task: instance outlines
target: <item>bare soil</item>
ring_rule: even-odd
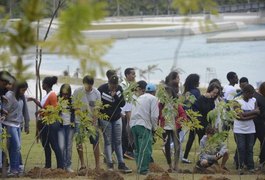
[[[204,177],[200,178],[200,180],[231,180],[228,178],[224,177],[220,177],[206,176],[202,176]]]
[[[164,172],[161,176],[159,175],[151,175],[151,174],[146,177],[145,180],[176,180],[174,178],[170,177],[169,173],[168,172]]]
[[[149,171],[152,172],[158,173],[161,172],[165,172],[165,170],[157,164],[155,163],[150,163],[149,166]]]
[[[66,171],[62,169],[51,169],[35,167],[25,174],[26,177],[28,177],[36,179],[53,178],[73,178],[77,176],[77,174],[75,173],[71,173]]]

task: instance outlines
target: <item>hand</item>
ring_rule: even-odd
[[[31,101],[35,102],[37,100],[35,98],[31,97],[27,97],[27,101],[30,102]]]
[[[29,134],[29,129],[28,128],[26,129],[25,127],[25,133],[28,134]]]
[[[260,110],[258,106],[256,109],[255,107],[255,112],[256,114],[260,114]]]

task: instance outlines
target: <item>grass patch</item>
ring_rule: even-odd
[[[34,142],[35,136],[35,120],[32,120],[30,124],[30,134],[26,135],[25,133],[22,133],[22,147],[21,149],[23,161],[25,164],[25,160],[31,146],[33,144],[31,151],[29,154],[26,166],[26,172],[35,167],[44,167],[44,152],[41,143]],[[227,141],[228,149],[229,147],[230,157],[227,164],[227,168],[231,171],[232,175],[211,175],[214,176],[224,176],[230,179],[239,179],[237,172],[233,163],[233,158],[236,147],[233,136],[231,130]],[[162,151],[163,142],[159,139],[153,146],[153,157],[156,163],[167,171],[168,167],[165,157]],[[180,163],[180,168],[192,170],[197,159],[197,156],[199,152],[199,146],[197,136],[190,152],[189,159],[194,163],[190,164],[184,164]],[[89,143],[88,139],[85,144],[85,153],[84,153],[86,161],[88,167],[93,168],[95,167],[94,158],[92,149],[92,145]],[[146,177],[144,176],[139,177],[136,173],[136,166],[135,161],[126,159],[125,161],[128,167],[133,168],[133,173],[124,175],[123,176],[126,180],[143,179]],[[73,149],[72,167],[75,172],[78,168],[79,162],[75,144],[74,142]],[[193,174],[178,174],[170,174],[171,177],[175,178],[188,180],[193,178]],[[258,164],[259,142],[256,142],[254,149],[254,160],[256,164]],[[243,180],[257,179],[258,175],[245,175],[240,178]],[[56,164],[54,153],[52,153],[52,167],[55,168]],[[103,151],[103,144],[102,133],[100,139],[100,144],[101,154]],[[103,161],[103,157],[100,158],[101,167],[105,169],[106,167]],[[198,179],[205,175],[195,174],[193,179]],[[185,149],[186,142],[188,138],[188,134],[187,133],[182,149]],[[115,164],[113,168],[117,169],[117,164]],[[258,176],[265,179],[265,175]],[[27,179],[26,177],[21,179]]]

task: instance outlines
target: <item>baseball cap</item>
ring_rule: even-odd
[[[152,92],[156,91],[156,85],[151,83],[148,83],[146,87],[146,92]]]

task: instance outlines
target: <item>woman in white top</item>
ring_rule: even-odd
[[[249,171],[254,171],[253,149],[254,144],[255,126],[253,120],[259,113],[259,109],[258,109],[256,104],[256,100],[253,96],[255,91],[254,87],[252,85],[248,84],[242,90],[243,93],[241,97],[235,100],[241,105],[241,110],[243,111],[239,114],[239,118],[234,121],[234,125],[233,130],[237,146],[238,166],[237,168],[239,168],[241,174],[243,174],[243,169],[244,165],[246,165]]]

